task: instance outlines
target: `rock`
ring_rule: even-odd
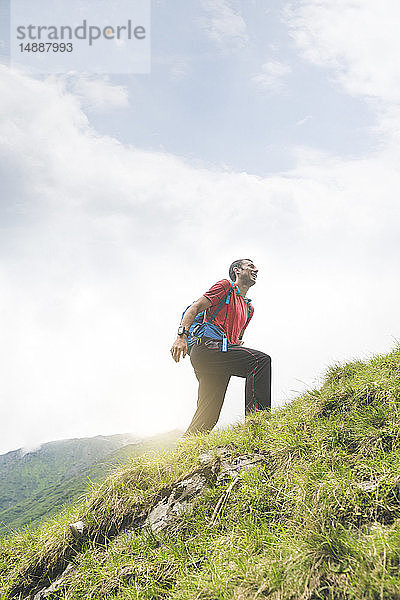
[[[190,507],[190,500],[195,497],[199,496],[202,491],[207,487],[208,483],[206,476],[196,472],[194,475],[175,484],[167,495],[152,508],[144,524],[148,525],[154,533],[160,532],[169,526],[173,524],[177,517]]]
[[[193,474],[175,484],[170,488],[164,491],[163,497],[152,507],[144,524],[149,526],[154,533],[158,533],[172,526],[180,515],[191,508],[194,500],[207,488],[212,484],[216,485],[229,480],[238,480],[243,472],[250,472],[265,462],[266,458],[260,454],[246,454],[236,457],[229,457],[229,449],[221,448],[216,456],[225,457],[216,460],[210,452],[200,455],[199,460],[204,467]],[[210,480],[209,468],[212,463],[212,476]]]
[[[213,462],[217,458],[221,458],[229,456],[232,453],[233,447],[227,446],[219,446],[214,449],[203,453],[199,455],[198,459],[201,465],[207,465]]]
[[[41,600],[46,598],[52,595],[53,593],[58,591],[65,582],[74,572],[74,568],[72,564],[69,564],[60,576],[48,587],[44,588],[39,591],[33,596],[33,600]],[[27,597],[31,599],[31,596]],[[24,600],[28,600],[27,598]]]
[[[85,523],[82,521],[78,521],[69,525],[70,530],[75,539],[79,539],[82,538],[85,532],[86,526],[85,528]]]
[[[361,491],[366,492],[371,492],[375,490],[380,486],[379,482],[375,481],[364,481],[358,483],[357,486]]]
[[[211,451],[210,452],[206,452],[199,455],[198,459],[200,464],[202,465],[206,465],[210,464],[213,460],[213,455]]]
[[[266,462],[266,457],[261,454],[245,454],[237,457],[221,460],[220,469],[217,479],[217,483],[231,479],[234,479],[239,476],[244,472],[252,472],[259,466]]]

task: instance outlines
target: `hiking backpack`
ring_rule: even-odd
[[[214,323],[216,317],[224,305],[229,305],[230,300],[235,286],[232,283],[225,297],[216,308],[214,312],[211,316],[208,321],[205,321],[206,309],[197,314],[189,330],[187,338],[188,354],[196,343],[200,343],[201,338],[204,337],[217,340],[222,340],[222,351],[227,351],[227,339],[223,330]],[[250,301],[248,301],[248,307],[249,315],[250,317],[251,308]],[[192,305],[189,305],[184,311],[182,315],[182,319],[188,309]]]

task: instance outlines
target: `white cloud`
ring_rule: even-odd
[[[182,310],[214,281],[225,275],[230,260],[249,254],[260,266],[260,277],[253,295],[256,313],[246,342],[274,355],[274,402],[281,402],[297,379],[311,380],[331,361],[388,348],[397,334],[399,285],[397,275],[399,254],[397,238],[400,218],[395,194],[399,186],[398,151],[383,149],[378,155],[359,161],[336,160],[304,149],[298,150],[298,166],[293,172],[263,178],[245,174],[198,169],[171,155],[139,151],[93,131],[77,99],[55,81],[37,81],[0,67],[2,94],[0,98],[0,174],[3,182],[0,274],[2,327],[0,358],[3,368],[0,416],[2,449],[32,445],[52,439],[131,430],[142,434],[187,425],[195,405],[196,386],[189,363],[174,365],[168,351]],[[224,409],[227,422],[242,409],[242,397],[233,389]]]
[[[398,103],[400,99],[400,63],[396,59],[400,50],[399,28],[400,22],[400,4],[395,0],[332,0],[301,0],[292,5],[287,14],[291,26],[292,34],[298,46],[302,51],[306,59],[317,65],[331,68],[336,77],[347,93],[354,95],[368,96],[379,99],[387,103]]]
[[[124,86],[111,84],[107,77],[102,77],[79,75],[68,75],[63,78],[66,83],[67,89],[73,93],[80,101],[83,107],[99,112],[119,108],[124,108],[129,105],[129,101],[127,89]]]
[[[246,24],[242,16],[236,11],[232,7],[228,0],[201,0],[201,4],[207,16],[204,22],[204,29],[209,37],[219,48],[224,50],[241,48],[247,43],[248,37]]]
[[[307,115],[307,116],[300,120],[296,122],[296,124],[297,126],[301,126],[313,119],[312,115]]]
[[[285,79],[292,69],[288,65],[275,60],[271,60],[263,64],[260,72],[252,76],[252,80],[257,84],[270,93],[277,93],[282,92],[285,88]]]

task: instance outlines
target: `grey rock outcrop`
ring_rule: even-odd
[[[227,501],[234,487],[240,483],[243,474],[251,472],[260,467],[265,467],[267,462],[267,455],[258,453],[233,456],[233,449],[229,447],[220,447],[211,452],[204,453],[198,457],[200,466],[191,473],[169,486],[159,491],[154,497],[152,501],[141,507],[140,516],[131,532],[136,533],[143,528],[148,528],[155,534],[168,532],[177,524],[184,513],[195,509],[195,501],[209,488],[221,485],[227,482],[231,482],[227,489],[223,491],[210,519],[210,524],[213,523]],[[57,577],[50,586],[37,587],[23,600],[41,600],[56,594],[61,587],[68,584],[68,580],[73,577],[75,568],[72,564],[68,564],[67,568],[61,573]],[[83,521],[78,521],[69,525],[72,534],[75,539],[90,539],[88,528]],[[117,531],[117,535],[123,534],[126,530]]]

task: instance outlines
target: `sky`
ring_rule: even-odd
[[[229,264],[238,257],[252,258],[259,269],[258,283],[249,291],[256,312],[245,336],[245,344],[272,355],[274,408],[319,383],[329,365],[389,351],[399,340],[399,237],[400,37],[400,5],[394,0],[275,0],[153,0],[151,7],[151,73],[134,75],[94,75],[72,72],[40,77],[0,64],[0,361],[0,454],[20,447],[33,448],[49,440],[126,432],[147,435],[188,426],[196,404],[196,381],[188,358],[175,365],[169,353],[183,310],[218,280],[227,277]],[[232,378],[219,424],[222,428],[242,420],[244,415],[244,380]]]

